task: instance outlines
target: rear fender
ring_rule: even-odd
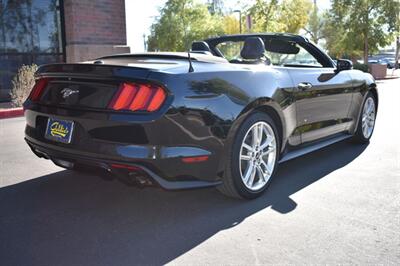
[[[223,154],[219,163],[218,171],[218,175],[222,177],[226,166],[228,156],[230,155],[231,150],[237,130],[246,118],[252,113],[257,111],[262,112],[269,114],[276,123],[279,132],[281,145],[281,151],[285,150],[284,149],[284,143],[286,143],[286,138],[282,137],[287,135],[285,130],[283,114],[280,110],[279,105],[270,98],[258,98],[250,103],[242,110],[238,116],[233,122],[230,128],[225,142]]]
[[[283,149],[282,144],[283,140],[286,139],[286,132],[285,125],[284,120],[285,122],[284,116],[278,103],[277,103],[271,99],[266,97],[262,98],[257,99],[246,106],[239,116],[241,117],[242,116],[246,117],[247,116],[251,113],[255,111],[258,111],[266,113],[270,115],[272,119],[276,122],[276,124],[278,131],[279,137],[280,135],[281,146]]]

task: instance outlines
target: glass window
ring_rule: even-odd
[[[236,59],[240,59],[240,53],[244,43],[243,41],[229,41],[227,42],[219,43],[216,47],[228,61],[230,61]]]
[[[296,47],[295,49],[291,48],[287,50],[297,51],[294,53],[290,53],[283,50],[279,52],[272,52],[271,50],[275,51],[280,48],[276,46],[273,48],[267,46],[269,42],[267,42],[266,49],[264,54],[267,62],[271,62],[272,65],[280,66],[295,67],[322,67],[318,60],[305,49],[301,46],[297,44],[292,45]],[[243,41],[228,41],[217,44],[216,47],[227,60],[233,63],[236,63],[247,62],[241,58],[240,53],[244,43]],[[290,44],[282,41],[282,45],[285,46],[284,42],[285,43]]]
[[[322,65],[318,62],[314,56],[313,56],[306,50],[302,47],[297,44],[296,43],[296,47],[299,49],[297,54],[292,54],[278,53],[266,51],[265,56],[270,59],[272,64],[274,65],[283,66],[315,67],[322,67]]]
[[[60,1],[56,0],[0,0],[0,100],[6,100],[9,98],[8,94],[11,87],[11,81],[20,66],[24,64],[43,64],[63,61],[63,53],[61,33],[60,12]]]

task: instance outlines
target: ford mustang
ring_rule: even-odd
[[[193,43],[189,53],[149,53],[112,55],[77,64],[54,64],[41,66],[35,75],[36,83],[24,105],[26,121],[25,140],[37,156],[52,160],[55,164],[68,169],[81,169],[88,166],[104,170],[119,178],[123,178],[141,186],[156,185],[168,190],[195,188],[215,186],[223,193],[232,197],[251,199],[259,196],[267,189],[279,164],[340,141],[350,138],[360,143],[367,143],[373,133],[378,104],[378,95],[375,82],[371,75],[352,68],[351,62],[347,60],[334,60],[303,36],[287,34],[248,34],[216,37]]]

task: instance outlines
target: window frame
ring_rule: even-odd
[[[298,35],[288,34],[242,34],[240,35],[234,35],[224,36],[206,39],[205,42],[207,42],[210,47],[210,49],[215,56],[221,57],[225,58],[221,52],[217,47],[218,44],[231,41],[235,42],[242,41],[249,37],[259,37],[265,42],[266,40],[275,38],[284,41],[293,42],[297,44],[303,48],[309,53],[320,63],[322,67],[316,67],[304,65],[297,65],[292,67],[311,68],[334,68],[335,65],[332,59],[324,52],[306,38]],[[282,66],[289,68],[293,66]]]

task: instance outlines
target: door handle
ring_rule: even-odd
[[[312,88],[312,84],[308,82],[303,82],[299,83],[297,87],[301,90],[307,90]]]

